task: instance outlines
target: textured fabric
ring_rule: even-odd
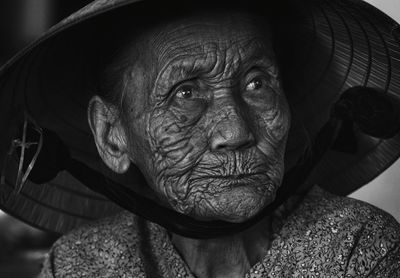
[[[273,222],[273,239],[271,247],[263,260],[254,265],[245,276],[254,278],[274,277],[400,277],[400,225],[388,214],[366,203],[349,198],[334,196],[316,187],[296,205],[292,213],[288,213],[282,206],[275,214]],[[40,278],[62,277],[194,277],[185,263],[174,248],[165,229],[126,212],[80,228],[65,236],[55,243],[46,260]]]

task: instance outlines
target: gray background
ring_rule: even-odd
[[[351,197],[366,201],[389,212],[400,222],[400,159],[398,161],[377,178],[349,196]],[[400,0],[365,0],[368,2],[379,8],[398,22],[400,23]]]

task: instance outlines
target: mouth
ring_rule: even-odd
[[[203,182],[209,184],[232,186],[245,185],[243,186],[268,183],[271,179],[271,174],[274,174],[274,161],[269,157],[267,157],[257,149],[252,149],[248,151],[227,153],[221,157],[215,154],[204,156],[201,161],[190,174],[190,179],[192,183]]]
[[[195,179],[197,180],[219,180],[229,182],[237,183],[247,181],[255,181],[267,176],[266,172],[253,172],[251,173],[240,173],[236,174],[218,175],[212,175],[202,176]]]
[[[204,178],[220,179],[233,180],[237,180],[249,178],[259,175],[265,175],[265,173],[257,172],[253,172],[255,173],[241,173],[237,174],[221,175],[214,175],[206,177]]]
[[[247,188],[250,190],[257,192],[261,195],[265,195],[265,190],[271,187],[271,183],[273,183],[266,170],[262,172],[238,173],[233,174],[215,175],[209,175],[205,176],[197,177],[195,183],[197,184],[201,184],[205,182],[215,193],[220,192],[225,192],[226,190],[230,190],[242,188]]]

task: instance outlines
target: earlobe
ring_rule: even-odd
[[[130,159],[128,154],[127,141],[126,135],[118,115],[118,111],[116,107],[104,101],[98,96],[93,96],[89,103],[88,110],[88,117],[89,125],[93,134],[96,146],[100,156],[105,164],[113,171],[121,174],[126,172],[130,165]]]

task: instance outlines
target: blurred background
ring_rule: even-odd
[[[71,13],[90,2],[90,0],[0,0],[0,65],[5,62],[20,49],[33,40],[52,25]],[[44,232],[29,226],[0,211],[0,278],[35,277],[40,270],[42,261],[46,252],[51,245],[60,235]],[[373,181],[349,196],[363,200],[375,205],[389,212],[400,222],[400,161],[397,162]],[[367,0],[399,22],[400,22],[400,0]]]

